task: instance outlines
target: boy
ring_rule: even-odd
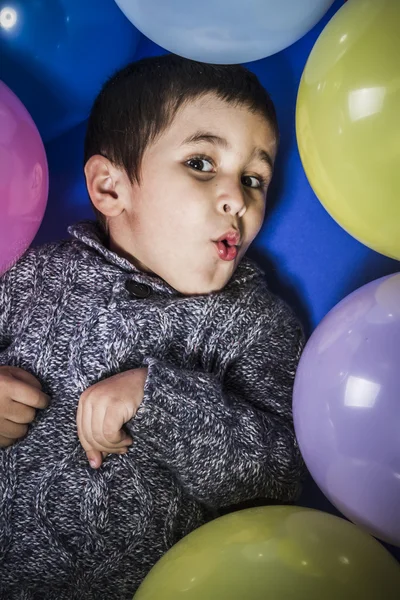
[[[292,426],[291,398],[294,375],[303,342],[302,329],[286,305],[267,290],[262,272],[243,256],[262,225],[268,187],[272,174],[278,136],[274,107],[255,76],[240,66],[212,66],[169,55],[134,62],[107,82],[96,101],[89,120],[85,148],[85,172],[88,191],[99,223],[84,222],[69,229],[73,239],[30,250],[2,279],[0,293],[0,591],[7,600],[129,600],[150,568],[173,543],[230,505],[262,497],[274,502],[290,502],[297,498],[303,467]]]

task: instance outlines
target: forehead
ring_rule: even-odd
[[[208,95],[188,101],[177,112],[172,122],[163,135],[166,142],[176,145],[181,145],[186,141],[196,136],[199,131],[205,131],[227,141],[226,149],[234,148],[239,145],[243,150],[252,151],[256,148],[265,149],[270,155],[275,156],[277,139],[271,125],[267,120],[264,115],[253,112],[244,105],[235,105],[220,99],[213,94]]]

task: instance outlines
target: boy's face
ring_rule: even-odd
[[[112,246],[123,250],[124,254],[134,258],[139,266],[158,275],[182,294],[203,294],[222,289],[228,282],[240,261],[262,226],[265,211],[267,188],[271,179],[276,150],[276,139],[271,126],[261,115],[254,114],[242,106],[235,107],[210,94],[187,104],[179,110],[172,124],[146,151],[143,157],[140,184],[130,185],[129,200],[118,224],[112,218],[109,222]]]

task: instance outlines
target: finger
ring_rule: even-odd
[[[102,452],[91,449],[85,453],[92,468],[97,469],[102,465],[102,463],[109,454],[124,454],[128,451],[125,449],[121,449],[115,452]]]
[[[92,416],[91,431],[93,438],[93,448],[103,451],[112,452],[127,445],[126,434],[120,431],[123,423],[122,419],[118,416],[117,405],[115,404],[108,406],[109,398],[105,398],[102,402],[98,402],[92,411]]]
[[[3,448],[11,446],[16,440],[17,439],[12,439],[4,437],[5,436],[0,435],[0,447],[4,447]]]
[[[101,452],[93,449],[90,449],[86,451],[86,455],[88,459],[90,466],[95,469],[99,468],[101,465],[103,460],[103,456]]]
[[[113,451],[106,452],[102,452],[103,462],[109,455],[114,454],[119,455],[123,455],[127,453],[127,448],[125,447],[126,448],[117,449]]]
[[[9,403],[7,412],[4,416],[9,420],[15,423],[26,424],[31,423],[34,419],[36,415],[36,410],[33,408],[24,404],[11,400]]]
[[[3,419],[1,425],[1,435],[6,438],[14,440],[18,439],[26,435],[28,429],[27,425],[19,424],[13,422],[7,419]]]
[[[47,407],[49,402],[49,397],[39,389],[18,379],[10,378],[8,381],[6,388],[6,392],[9,397],[16,402],[18,402],[34,408],[42,409]]]
[[[113,448],[122,448],[127,446],[132,443],[132,439],[122,428],[124,424],[123,419],[115,419],[115,411],[114,407],[107,407],[104,418],[103,427],[104,437],[107,443],[111,444]]]
[[[104,428],[104,419],[107,408],[107,400],[99,398],[96,404],[93,408],[91,415],[91,433],[93,437],[93,447],[104,452],[108,452],[113,446],[105,437],[103,432]]]
[[[93,445],[93,440],[91,440],[91,427],[90,423],[91,419],[91,405],[83,400],[81,395],[78,405],[77,418],[77,422],[78,436],[82,446],[85,451],[92,449]]]
[[[27,384],[40,390],[42,390],[42,387],[40,383],[37,378],[35,378],[32,374],[28,372],[23,369],[16,367],[7,367],[10,371],[10,375],[21,381],[25,382]]]
[[[92,405],[87,401],[80,401],[78,407],[77,419],[78,427],[78,436],[83,447],[86,453],[93,452],[92,458],[94,462],[94,469],[101,465],[100,455],[103,453],[107,455],[114,449],[111,446],[103,444],[101,438],[99,442],[93,434],[93,426],[92,424],[94,412],[101,421],[101,416],[103,413],[100,406],[96,406],[96,411],[94,411]]]

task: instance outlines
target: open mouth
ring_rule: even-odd
[[[240,248],[241,242],[241,234],[237,229],[232,227],[219,237],[213,240],[217,250],[219,258],[225,261],[230,261],[234,260],[237,256]]]
[[[225,261],[230,261],[234,260],[237,256],[238,252],[238,246],[234,245],[231,245],[227,239],[224,239],[213,243],[215,243],[219,257]]]

